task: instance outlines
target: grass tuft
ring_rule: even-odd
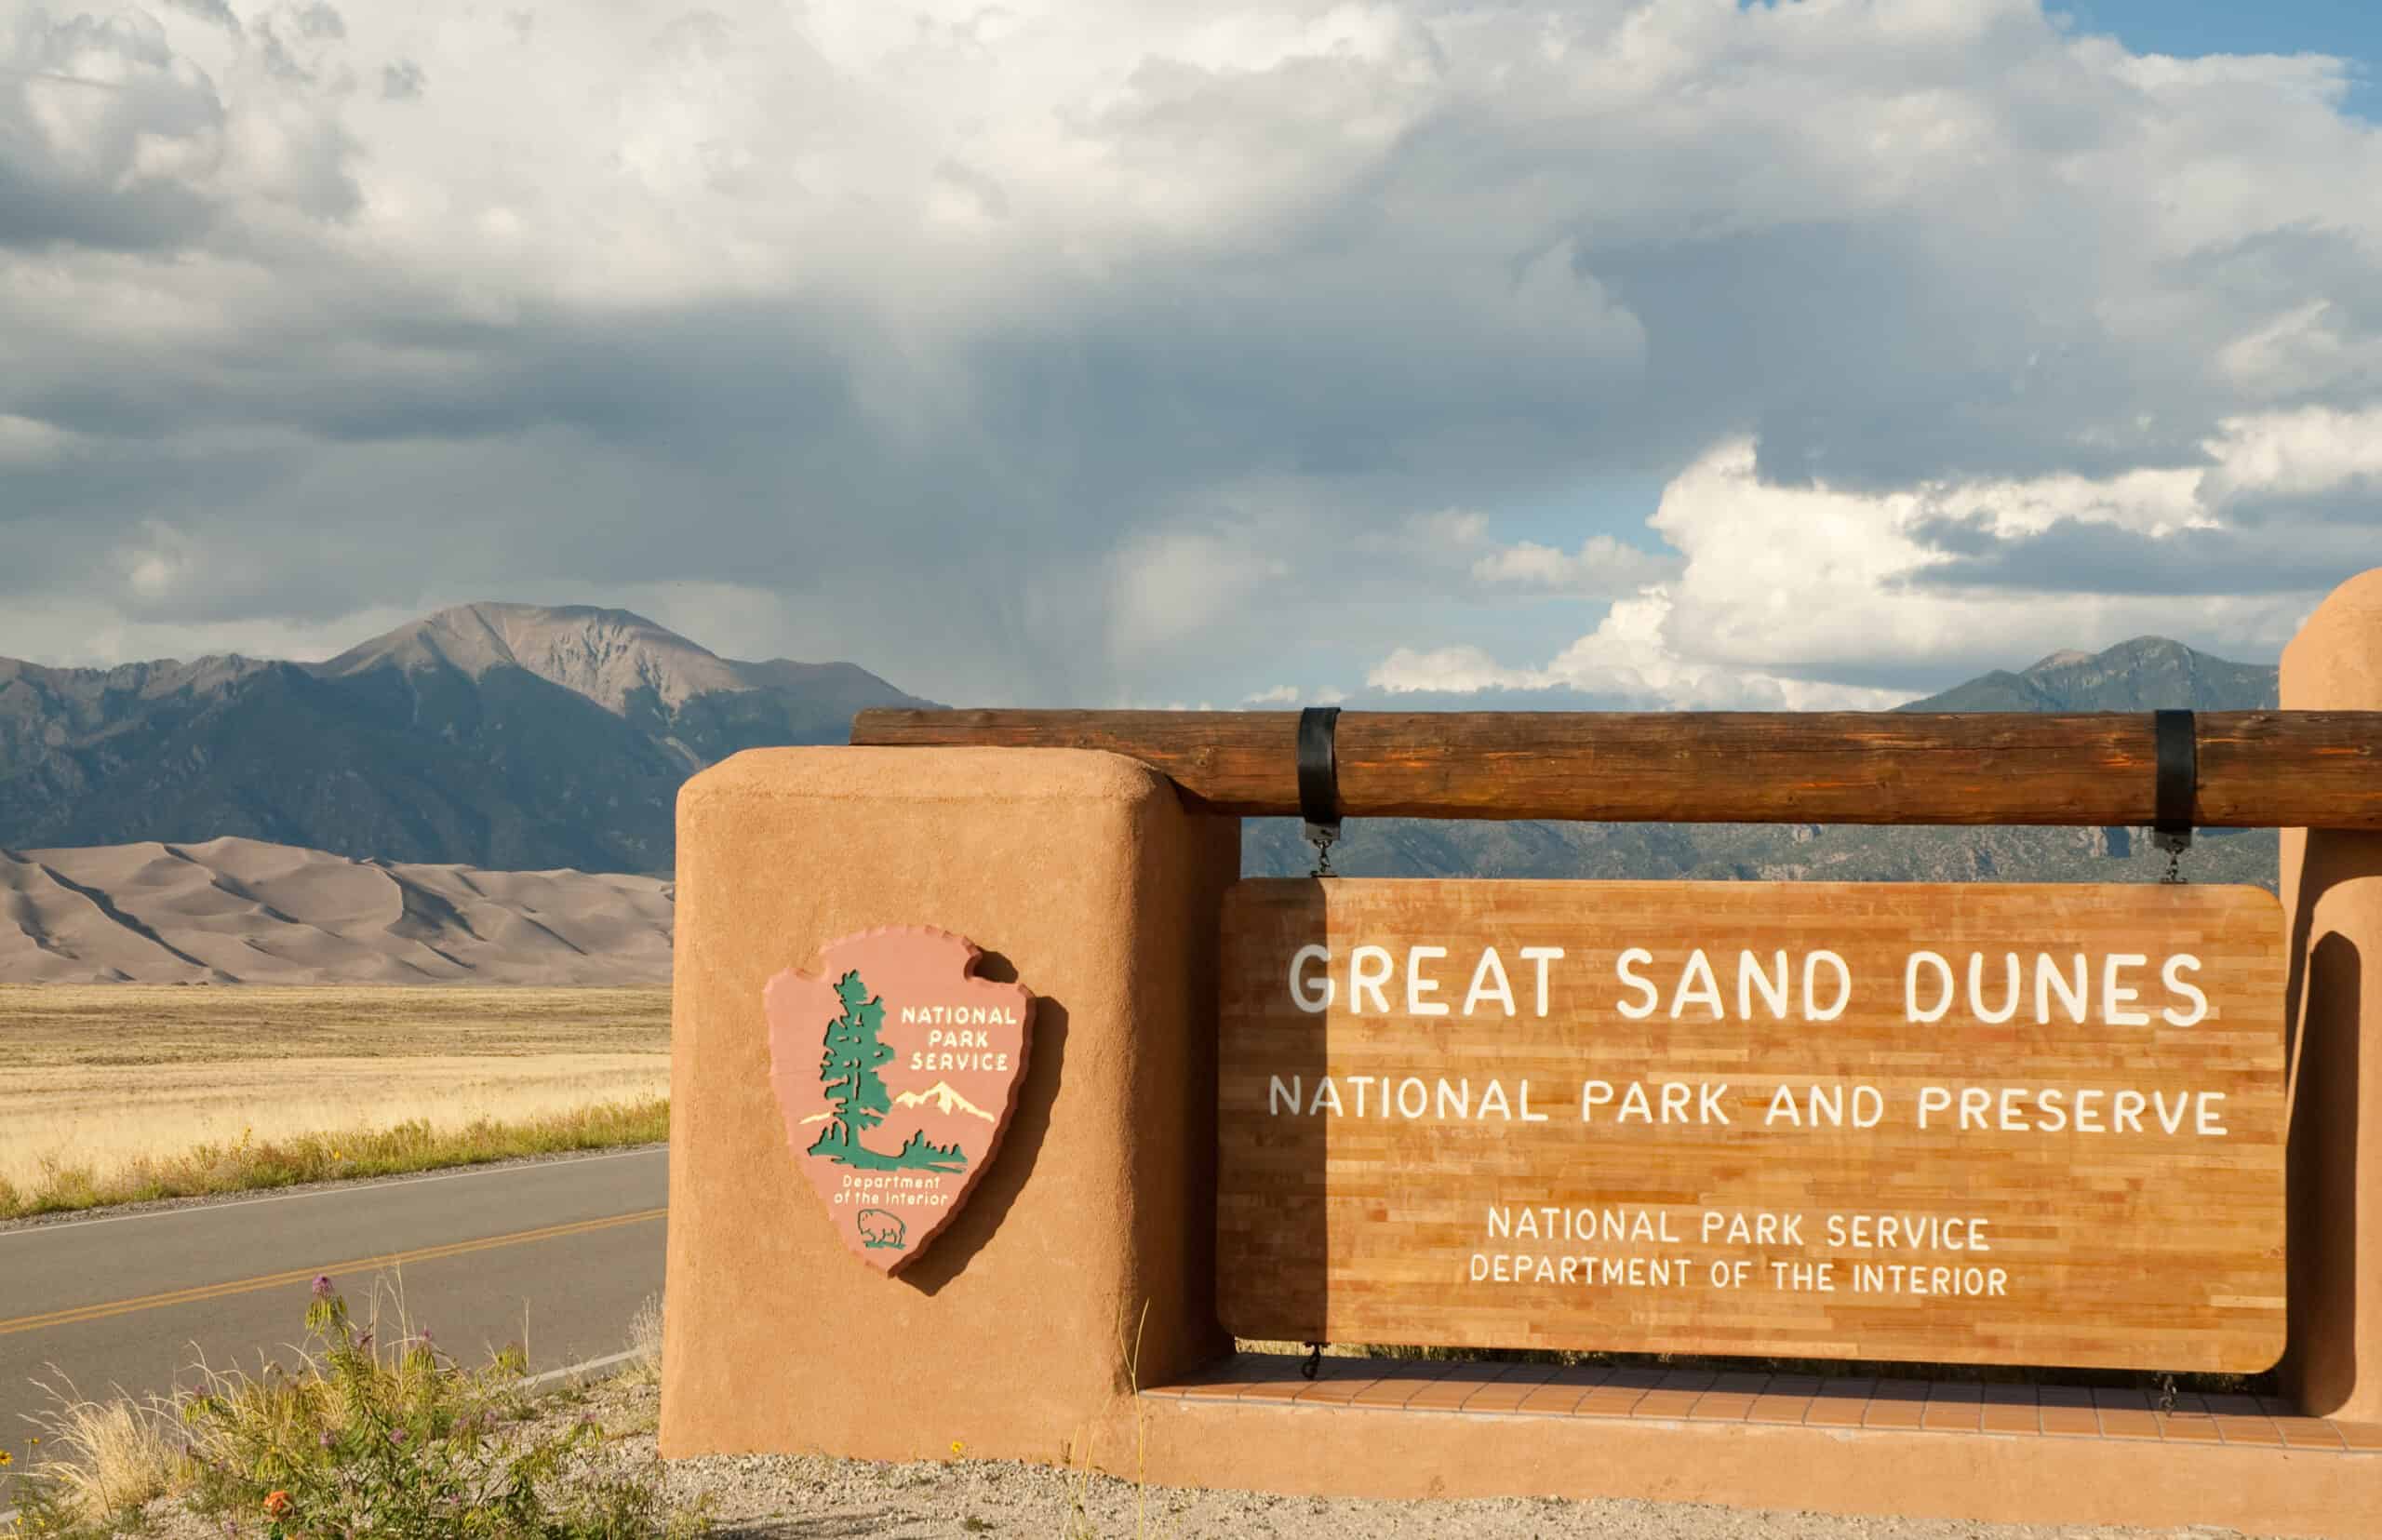
[[[67,1386],[54,1392],[43,1463],[23,1477],[14,1535],[82,1540],[143,1528],[143,1506],[168,1494],[232,1536],[271,1540],[350,1536],[378,1540],[693,1540],[710,1530],[705,1506],[672,1512],[655,1478],[601,1457],[605,1432],[592,1415],[555,1415],[557,1398],[535,1398],[524,1377],[527,1357],[517,1346],[492,1355],[484,1368],[465,1369],[406,1318],[400,1295],[392,1319],[382,1318],[376,1289],[372,1319],[356,1323],[328,1278],[317,1278],[305,1319],[308,1340],[295,1371],[269,1361],[256,1376],[198,1365],[204,1384],[170,1399],[90,1402]]]
[[[528,1157],[626,1146],[667,1141],[669,1102],[663,1098],[629,1103],[608,1103],[522,1119],[481,1119],[447,1129],[418,1118],[384,1128],[301,1133],[258,1140],[248,1129],[237,1141],[200,1144],[175,1157],[139,1157],[105,1172],[47,1158],[29,1186],[0,1180],[0,1220],[130,1202],[283,1187],[315,1182],[379,1176]]]
[[[659,1385],[662,1375],[663,1306],[662,1296],[656,1294],[648,1296],[632,1318],[630,1324],[630,1349],[635,1356],[623,1364],[619,1377],[629,1383],[638,1385]]]
[[[156,1397],[139,1402],[122,1395],[101,1402],[81,1396],[69,1377],[52,1368],[53,1379],[32,1382],[47,1395],[51,1405],[28,1418],[40,1431],[35,1446],[47,1452],[42,1473],[55,1511],[92,1523],[138,1507],[172,1488],[189,1470],[174,1405]]]

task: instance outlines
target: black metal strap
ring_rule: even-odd
[[[2195,715],[2191,710],[2160,710],[2153,713],[2156,737],[2156,762],[2155,832],[2169,835],[2188,834],[2192,828],[2198,773]]]
[[[1340,806],[1336,775],[1336,723],[1340,707],[1305,707],[1298,721],[1297,774],[1301,810],[1309,839],[1336,839],[1340,824]]]
[[[2195,715],[2190,710],[2160,710],[2154,712],[2156,763],[2154,833],[2161,847],[2177,852],[2188,846],[2193,826],[2198,776]]]

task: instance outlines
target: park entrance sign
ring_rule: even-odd
[[[659,1445],[665,1458],[758,1452],[1064,1462],[1155,1484],[1345,1497],[1629,1497],[1784,1510],[2382,1537],[2382,570],[2327,599],[2282,657],[2279,710],[2193,714],[875,711],[855,719],[851,745],[746,750],[702,770],[678,793],[665,1353]],[[1420,818],[2079,828],[2281,829],[2278,892],[2206,885],[1242,880],[1242,819],[1296,817],[1326,855],[1343,821]],[[1697,1364],[1412,1361],[1279,1351],[1308,1342],[1675,1353]],[[2268,1369],[2273,1397],[2169,1391],[2168,1373]]]
[[[1224,1324],[1254,1338],[2253,1372],[2276,1361],[2284,1332],[2283,923],[2274,897],[2246,887],[1339,880],[1239,882],[1224,903],[1218,1288]]]

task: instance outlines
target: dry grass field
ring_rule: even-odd
[[[537,988],[58,985],[0,986],[0,1216],[121,1199],[372,1172],[619,1140],[657,1127],[668,1092],[668,990],[649,988]]]

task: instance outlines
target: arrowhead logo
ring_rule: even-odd
[[[990,1159],[1009,1119],[1024,1067],[1033,998],[1024,986],[974,977],[982,951],[963,937],[923,926],[863,931],[825,945],[817,975],[789,967],[769,980],[764,990],[773,1087],[795,1153],[850,1251],[883,1272],[893,1273],[919,1254],[954,1214]]]

